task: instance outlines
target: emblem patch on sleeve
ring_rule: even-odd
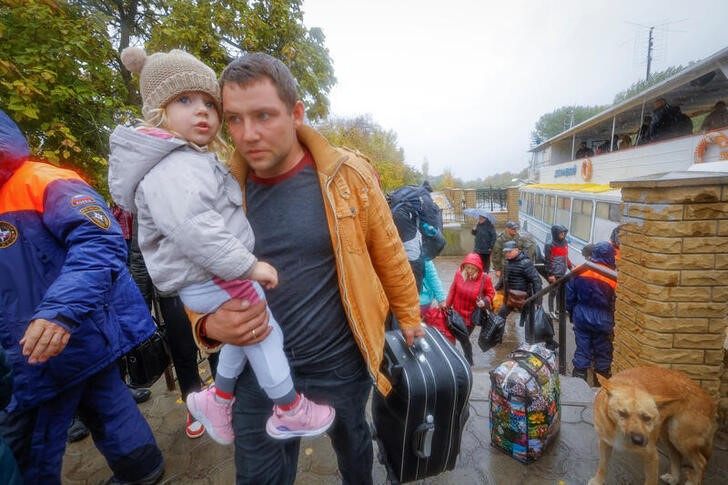
[[[16,228],[11,224],[4,221],[0,221],[0,250],[11,246],[16,241],[18,236],[18,232]]]
[[[70,198],[70,203],[72,207],[76,207],[89,204],[96,202],[94,198],[88,195],[82,194],[77,194]]]
[[[100,207],[96,205],[90,205],[80,209],[80,213],[82,214],[94,224],[99,227],[105,230],[109,229],[111,223],[109,218],[105,211]]]

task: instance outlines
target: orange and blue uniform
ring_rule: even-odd
[[[571,315],[574,328],[576,348],[573,360],[574,368],[584,370],[593,366],[596,371],[607,376],[610,372],[613,354],[613,339],[616,281],[591,270],[587,270],[567,283],[566,308]],[[615,249],[609,242],[599,242],[595,246],[591,256],[591,261],[612,270],[615,268]]]
[[[163,461],[152,434],[121,379],[115,363],[117,359],[150,336],[155,331],[149,312],[126,268],[126,245],[119,227],[102,198],[74,172],[30,160],[26,141],[13,121],[0,110],[0,275],[0,340],[14,371],[14,387],[10,404],[0,415],[0,432],[12,448],[26,483],[60,483],[61,463],[66,441],[66,431],[77,408],[93,432],[97,445],[120,480],[135,481],[162,467]],[[43,363],[29,365],[19,343],[32,320],[45,319],[66,329],[71,334],[67,344],[60,354]]]

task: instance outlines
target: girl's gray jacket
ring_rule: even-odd
[[[255,237],[242,208],[242,192],[237,181],[226,166],[219,162],[214,154],[199,149],[178,138],[163,139],[139,132],[132,128],[117,126],[110,138],[109,185],[111,195],[118,205],[134,214],[137,219],[139,246],[155,286],[163,292],[171,292],[192,284],[211,280],[215,276],[227,280],[247,277],[256,261],[252,251]]]

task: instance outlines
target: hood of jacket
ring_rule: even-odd
[[[136,208],[134,201],[137,186],[151,169],[172,152],[188,145],[185,141],[177,138],[164,139],[148,135],[129,127],[117,126],[110,138],[109,174],[108,178],[110,194],[115,202],[125,210],[136,213]]]
[[[590,259],[592,262],[605,265],[612,269],[616,268],[615,257],[615,248],[609,242],[603,241],[595,245]]]
[[[464,258],[460,266],[460,270],[462,270],[465,264],[471,264],[477,267],[480,272],[478,276],[483,272],[483,267],[481,258],[478,254],[474,253],[468,253]]]
[[[4,184],[17,169],[29,156],[29,149],[25,138],[16,124],[4,111],[0,110],[0,187]]]
[[[563,232],[565,233],[563,241],[566,237],[566,234],[568,234],[568,229],[562,225],[553,225],[551,228],[551,232],[552,240],[555,242],[561,242],[562,240],[563,239],[559,238],[559,234]]]

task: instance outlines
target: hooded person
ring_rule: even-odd
[[[470,322],[470,316],[477,306],[482,307],[492,308],[492,303],[495,292],[490,276],[484,272],[480,256],[475,253],[469,253],[464,258],[460,266],[460,270],[456,272],[446,300],[447,306],[451,307],[464,318],[471,332],[474,325]]]
[[[613,342],[616,281],[591,270],[587,270],[566,284],[566,309],[570,314],[574,329],[576,348],[573,360],[574,369],[572,375],[586,380],[588,369],[594,364],[594,372],[610,378],[613,353]],[[590,261],[611,270],[615,270],[615,249],[607,240],[594,245]]]
[[[120,229],[101,196],[73,172],[30,159],[27,142],[17,126],[4,112],[0,111],[0,275],[0,293],[2,297],[0,335],[8,336],[1,341],[14,373],[14,386],[9,404],[0,414],[0,432],[12,450],[25,483],[59,484],[67,430],[77,408],[91,429],[95,442],[114,474],[110,483],[156,483],[164,472],[163,458],[152,433],[121,378],[116,363],[117,359],[151,336],[155,329],[151,316],[126,268],[126,245]]]
[[[569,258],[568,251],[569,251],[567,239],[568,229],[562,225],[556,225],[551,226],[551,240],[544,245],[544,259],[547,281],[551,283],[564,276],[573,266]],[[554,307],[555,292],[553,290],[549,295],[549,309],[553,311]]]

